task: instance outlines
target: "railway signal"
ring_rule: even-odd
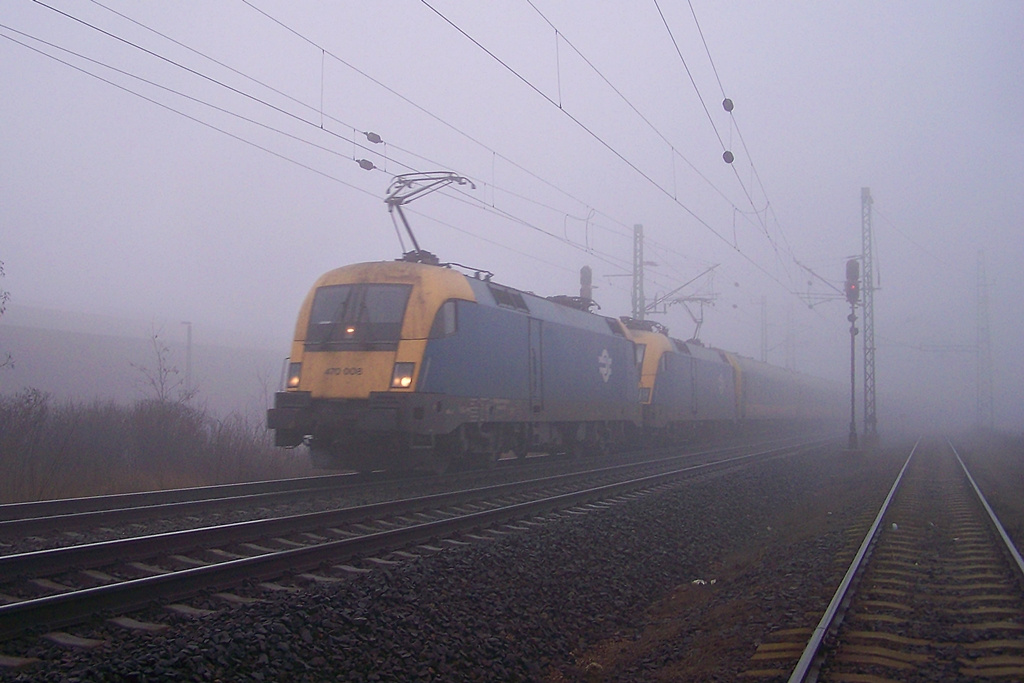
[[[851,305],[856,305],[859,300],[860,292],[859,261],[855,259],[849,259],[846,265],[846,275],[845,294],[847,299]]]

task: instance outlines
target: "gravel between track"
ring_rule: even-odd
[[[583,515],[566,514],[543,525],[362,574],[344,583],[285,594],[261,594],[264,601],[196,619],[161,616],[172,628],[159,634],[139,634],[103,624],[74,632],[108,640],[93,650],[62,650],[43,641],[0,644],[0,653],[37,656],[44,661],[25,669],[0,671],[0,681],[327,680],[732,680],[770,630],[815,624],[852,554],[850,534],[844,532],[879,505],[906,452],[855,458],[839,453],[778,460],[737,473],[708,476],[675,489]]]

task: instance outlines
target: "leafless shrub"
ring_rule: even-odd
[[[6,427],[0,434],[0,490],[0,500],[18,500],[38,496],[40,470],[46,468],[41,457],[46,436],[50,408],[48,395],[36,390],[24,390],[13,396],[0,399],[0,423]]]
[[[129,420],[128,464],[137,475],[152,482],[154,488],[171,488],[201,485],[203,480],[201,464],[208,447],[208,419],[204,411],[184,403],[147,399],[136,402],[129,411]]]
[[[8,352],[4,352],[0,351],[0,369],[14,366],[12,355]],[[6,309],[6,305],[10,299],[10,293],[0,287],[0,317],[2,317]],[[0,279],[5,276],[3,262],[0,260]]]
[[[183,404],[192,400],[196,394],[196,388],[187,386],[184,379],[179,377],[180,373],[179,369],[171,363],[170,349],[160,338],[161,330],[152,329],[150,339],[154,354],[154,366],[130,363],[131,367],[138,371],[142,375],[141,384],[147,391],[151,393],[154,400],[159,403],[176,403]]]
[[[129,406],[98,402],[84,405],[71,403],[54,404],[49,395],[30,389],[9,397],[0,397],[0,456],[0,503],[93,495],[308,475],[312,471],[308,463],[291,451],[283,451],[273,447],[262,421],[235,415],[216,420],[201,408],[173,401],[141,400]]]

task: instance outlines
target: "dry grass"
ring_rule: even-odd
[[[311,469],[302,451],[285,451],[274,447],[261,419],[233,414],[221,420],[186,402],[142,400],[128,406],[99,402],[84,404],[54,402],[47,394],[27,389],[15,395],[0,398],[0,503],[108,494],[310,475]]]

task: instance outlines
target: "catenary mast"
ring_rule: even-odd
[[[644,292],[644,267],[643,244],[643,224],[635,224],[634,229],[633,267],[632,308],[632,318],[639,320],[644,320],[646,304]]]
[[[979,250],[977,257],[977,302],[976,310],[977,322],[976,357],[977,379],[977,428],[992,430],[994,426],[993,391],[991,340],[989,321],[988,285],[987,281],[984,251]]]
[[[873,296],[875,289],[875,280],[873,271],[872,222],[872,201],[870,188],[862,187],[862,292],[864,371],[864,423],[863,446],[868,449],[878,444],[875,385],[875,354]]]

